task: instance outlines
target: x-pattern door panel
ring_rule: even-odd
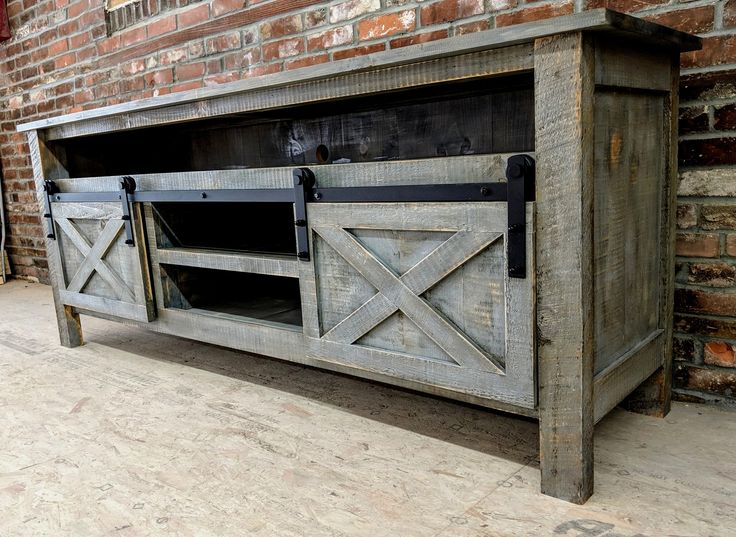
[[[59,287],[61,300],[64,304],[117,317],[141,321],[151,321],[154,315],[152,296],[145,252],[145,240],[139,235],[135,247],[125,244],[124,222],[121,205],[114,203],[54,203],[52,211],[57,239],[57,253],[62,271],[54,276]],[[142,232],[142,228],[138,225],[139,211],[134,211],[133,217],[137,228]]]
[[[336,361],[357,367],[530,407],[535,405],[532,314],[534,305],[532,278],[508,279],[505,242],[507,222],[505,203],[339,203],[309,205],[310,234],[314,259],[314,317],[305,332],[319,339],[321,352],[337,354]],[[531,234],[527,235],[527,252],[533,252]],[[528,205],[528,220],[533,217],[532,203]]]

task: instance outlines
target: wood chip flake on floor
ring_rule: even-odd
[[[596,493],[586,505],[578,506],[540,495],[536,422],[343,376],[83,316],[86,346],[68,350],[58,345],[50,287],[13,280],[0,290],[0,537],[172,536],[211,537],[516,537],[563,536],[610,537],[736,537],[736,411],[679,403],[665,420],[650,418],[615,410],[596,429]]]

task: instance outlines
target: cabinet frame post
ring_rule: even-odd
[[[537,177],[536,185],[537,215],[536,240],[537,316],[541,490],[545,494],[575,503],[584,503],[593,492],[593,445],[594,411],[592,383],[594,368],[594,328],[592,232],[593,214],[593,150],[594,51],[591,37],[581,33],[571,33],[535,40],[535,98]]]
[[[39,136],[38,131],[28,131],[28,140],[39,207],[45,208],[46,205],[45,181],[70,177],[65,167],[47,147],[43,138]],[[54,284],[52,288],[60,340],[61,345],[71,348],[84,344],[80,317],[75,308],[63,304],[60,297],[59,286]],[[58,241],[55,240],[54,223],[53,219],[49,218],[50,231],[45,239],[45,245],[49,268],[49,276],[52,282],[63,280],[63,270],[60,255]],[[44,208],[43,214],[47,214]]]

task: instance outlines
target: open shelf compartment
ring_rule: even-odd
[[[160,249],[171,248],[209,250],[285,256],[296,256],[297,251],[294,221],[294,208],[292,203],[259,203],[237,202],[207,203],[189,202],[165,202],[152,204],[156,231],[156,246]]]
[[[298,279],[269,275],[173,265],[161,264],[160,269],[164,304],[166,308],[185,310],[195,313],[220,315],[239,320],[248,320],[294,327],[302,327],[301,299]]]

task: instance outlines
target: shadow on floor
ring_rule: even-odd
[[[86,339],[90,342],[137,354],[150,359],[182,364],[312,400],[369,419],[524,465],[538,466],[538,428],[535,420],[491,410],[468,404],[332,372],[177,337],[129,327],[122,329],[116,324],[114,330],[97,330]]]

